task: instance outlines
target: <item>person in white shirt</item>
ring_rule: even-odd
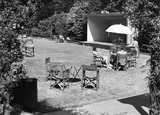
[[[64,38],[60,33],[59,38],[60,42],[64,42]]]
[[[101,57],[102,59],[105,63],[108,69],[109,67],[111,69],[112,66],[109,62],[108,56],[105,56],[101,54],[102,53],[98,51],[96,47],[93,47],[93,55],[98,56],[96,57]]]
[[[123,50],[123,48],[121,48],[121,50],[116,53],[119,54],[127,54],[127,52]]]
[[[65,39],[68,41],[70,41],[70,38],[68,37]]]
[[[136,55],[137,59],[139,56],[139,47],[138,42],[136,37],[133,37],[134,42],[133,40],[133,46],[135,49],[137,53],[137,57]]]
[[[115,69],[120,69],[121,68],[125,69],[126,68],[125,64],[126,65],[127,51],[124,51],[124,48],[120,48],[122,49],[116,53],[120,55],[125,55],[126,58],[120,58],[116,61],[119,61],[116,63],[119,64],[115,66],[117,67],[119,67]],[[117,56],[117,58],[118,58],[118,57]]]

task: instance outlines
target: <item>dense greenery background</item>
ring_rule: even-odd
[[[86,40],[87,33],[86,29],[87,19],[88,18],[84,15],[95,11],[100,11],[106,8],[106,7],[110,2],[110,0],[66,0],[68,1],[62,0],[47,0],[45,1],[41,0],[41,4],[37,10],[37,13],[35,17],[35,25],[33,29],[32,30],[32,35],[37,36],[41,36],[50,37],[53,35],[57,35],[61,34],[66,37],[68,36],[70,37],[74,37],[81,38],[81,40]]]

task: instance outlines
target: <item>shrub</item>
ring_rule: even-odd
[[[44,19],[46,20],[42,20],[39,22],[37,27],[32,28],[32,35],[38,36],[49,37],[50,35],[50,28],[51,28],[50,24],[51,24],[49,19]]]
[[[25,2],[20,0],[15,0],[17,1],[5,1],[3,5],[4,5],[0,12],[1,17],[0,20],[0,67],[0,96],[2,99],[4,106],[4,110],[7,110],[7,106],[9,106],[11,98],[12,93],[12,89],[16,84],[19,81],[24,78],[26,78],[26,73],[25,69],[22,63],[23,63],[23,55],[21,51],[21,43],[19,39],[17,39],[19,34],[20,34],[24,31],[23,28],[27,28],[24,30],[28,30],[29,32],[32,25],[31,19],[32,21],[33,9],[35,8],[32,2],[34,2],[34,0]]]
[[[44,20],[42,20],[39,22],[37,27],[32,28],[32,35],[37,36],[48,37],[52,37],[52,35],[58,35],[56,34],[60,35],[60,34],[64,36],[66,36],[66,31],[67,33],[66,26],[67,15],[66,13],[62,13],[60,14],[56,14]]]
[[[87,36],[87,16],[86,18],[85,14],[88,14],[94,11],[96,11],[100,10],[101,5],[102,5],[100,0],[90,0],[86,1],[77,1],[74,6],[74,7],[71,8],[69,13],[68,14],[68,18],[66,23],[67,29],[67,36],[69,36],[81,38],[81,40],[86,40]]]
[[[56,34],[60,35],[60,34],[64,36],[66,36],[67,31],[66,27],[67,15],[68,17],[67,13],[62,13],[60,14],[59,14],[57,19],[55,23],[54,22],[55,28],[55,30]],[[56,16],[57,16],[57,15],[56,14]]]

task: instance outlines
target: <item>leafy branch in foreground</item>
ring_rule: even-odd
[[[23,54],[21,50],[21,42],[18,38],[17,40],[19,34],[20,34],[24,31],[29,32],[31,25],[32,27],[32,22],[31,22],[33,18],[31,17],[33,16],[35,7],[33,3],[31,3],[35,1],[31,0],[27,0],[27,2],[21,1],[22,0],[18,0],[12,1],[14,0],[8,1],[4,0],[3,7],[0,12],[0,59],[0,96],[2,99],[4,105],[4,109],[8,109],[7,105],[8,106],[9,106],[12,94],[12,88],[22,79],[27,77],[27,72],[24,66],[23,61]]]

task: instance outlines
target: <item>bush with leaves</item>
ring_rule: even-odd
[[[74,37],[79,37],[83,39],[84,37],[85,39],[87,35],[86,34],[87,28],[86,30],[87,22],[87,17],[84,16],[85,12],[86,14],[85,10],[87,10],[87,7],[73,7],[68,15],[68,18],[66,23],[67,31],[67,36]]]
[[[43,20],[39,21],[39,22],[37,27],[33,27],[32,30],[32,35],[35,36],[49,37],[50,35],[50,31],[51,25],[50,27],[51,24],[49,19],[47,19]]]
[[[25,30],[23,30],[25,27],[26,32],[29,32],[31,27],[32,27],[32,16],[34,13],[35,6],[34,5],[35,1],[33,0],[29,0],[25,1],[25,2],[21,0],[9,1],[4,0],[3,3],[3,7],[0,12],[0,50],[0,97],[2,98],[5,109],[7,109],[6,105],[7,106],[9,106],[11,98],[12,93],[12,89],[16,84],[16,83],[22,79],[27,77],[26,74],[27,73],[24,67],[23,62],[23,54],[21,50],[21,43],[19,39],[17,39],[19,34],[20,34]]]
[[[82,1],[78,1],[73,5],[75,6],[71,8],[69,13],[68,14],[68,18],[66,23],[67,29],[67,34],[68,36],[77,37],[81,38],[82,40],[86,40],[87,36],[87,19],[86,14],[88,14],[92,12],[101,10],[102,7],[103,9],[102,1],[104,4],[104,1],[100,0],[86,0]]]
[[[82,40],[86,40],[87,34],[87,17],[84,15],[94,11],[98,11],[103,10],[106,5],[111,1],[107,0],[88,0],[78,1],[80,0],[75,1],[73,0],[65,1],[65,3],[64,4],[64,0],[54,1],[49,0],[49,2],[48,2],[41,0],[40,1],[39,9],[37,9],[36,19],[38,23],[36,25],[33,29],[32,27],[32,34],[38,36],[38,35],[41,36],[51,37],[53,35],[61,34],[64,36],[68,36],[81,38]],[[48,11],[51,10],[52,8],[52,11]]]
[[[63,13],[59,14],[56,14],[44,20],[42,20],[39,22],[37,27],[32,28],[32,35],[38,36],[49,37],[51,38],[53,34],[54,35],[58,35],[56,34],[60,35],[60,34],[64,36],[66,36],[66,32],[67,32],[66,28],[66,24],[67,18],[68,17],[67,13]],[[54,30],[56,31],[51,31]]]
[[[56,22],[54,23],[55,27],[55,31],[58,35],[62,34],[60,35],[66,36],[67,29],[66,28],[66,22],[68,17],[67,13],[62,13],[60,14],[59,14]],[[56,15],[57,15],[57,14],[56,13]]]

